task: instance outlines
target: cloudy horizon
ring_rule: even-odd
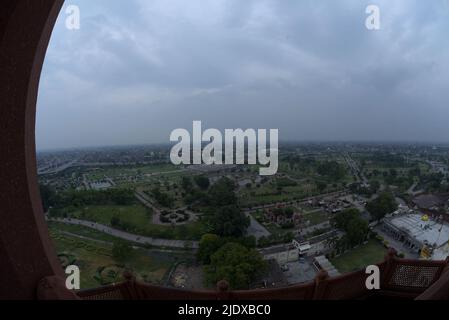
[[[177,128],[191,129],[193,120],[201,120],[206,128],[277,128],[283,141],[449,141],[449,109],[446,105],[449,95],[446,85],[449,79],[449,42],[446,35],[449,25],[449,1],[357,1],[203,0],[129,0],[105,0],[73,0],[66,3],[54,30],[44,65],[39,91],[36,136],[37,149],[47,149],[109,145],[168,143],[170,132]],[[81,11],[81,29],[69,31],[65,26],[65,6],[78,5]],[[365,28],[366,8],[370,3],[380,7],[381,30],[372,31]]]

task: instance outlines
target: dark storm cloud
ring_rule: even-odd
[[[226,0],[138,0],[128,1],[116,0],[70,1],[81,8],[81,30],[69,32],[64,25],[66,16],[63,11],[55,29],[47,56],[42,77],[38,107],[37,134],[38,147],[42,148],[113,144],[167,142],[171,130],[180,127],[191,127],[191,120],[202,120],[206,126],[221,128],[279,128],[281,140],[388,140],[449,141],[448,109],[449,53],[447,34],[449,23],[449,8],[446,1],[368,1],[254,0],[248,1]],[[381,31],[368,31],[365,27],[365,9],[368,4],[378,4],[381,11]]]

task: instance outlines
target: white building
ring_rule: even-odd
[[[280,265],[284,264],[288,262],[293,262],[299,260],[299,253],[297,249],[292,245],[288,245],[282,244],[284,245],[280,245],[262,249],[259,250],[265,260],[270,260],[275,259]]]
[[[421,254],[422,258],[429,258],[435,260],[445,259],[449,254],[449,249],[448,245],[449,239],[449,224],[437,222],[426,216],[416,213],[412,213],[410,214],[398,215],[385,218],[383,221],[383,230],[396,239],[401,242],[411,250]]]

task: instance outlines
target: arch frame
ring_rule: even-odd
[[[65,0],[2,0],[0,6],[0,299],[77,298],[74,294],[64,288],[64,274],[56,255],[54,246],[49,236],[39,192],[37,175],[35,137],[36,106],[40,77],[45,56],[53,28]]]

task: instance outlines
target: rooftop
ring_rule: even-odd
[[[317,262],[321,268],[326,271],[329,275],[330,276],[334,277],[340,275],[340,274],[338,271],[326,257],[322,255],[323,256],[319,256],[315,257],[316,264]]]
[[[414,198],[413,201],[418,207],[425,209],[429,209],[436,206],[440,206],[444,204],[447,200],[447,196],[441,195],[427,194],[423,194]]]
[[[389,221],[390,224],[401,230],[405,232],[410,236],[422,243],[434,244],[439,247],[447,243],[449,239],[449,227],[446,223],[441,224],[436,222],[432,220],[424,221],[421,219],[423,215],[417,214],[409,214],[391,218]]]
[[[270,246],[272,247],[262,248],[258,250],[262,253],[260,254],[264,255],[273,254],[287,251],[292,250],[296,249],[295,248],[292,244],[280,244],[282,245]]]

